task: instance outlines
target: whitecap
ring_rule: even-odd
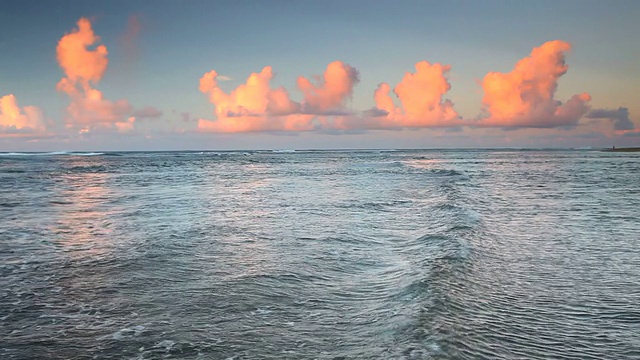
[[[157,348],[164,348],[166,352],[170,351],[175,344],[175,342],[171,340],[162,340],[162,341],[155,345],[154,347]]]
[[[104,155],[104,153],[98,152],[90,152],[86,153],[70,153],[70,155],[79,156],[95,156]]]
[[[131,328],[124,328],[115,332],[115,333],[111,334],[111,338],[115,340],[122,340],[137,336],[138,336],[144,332],[145,328],[145,327],[141,325],[138,325]]]
[[[18,152],[0,153],[0,156],[49,156],[62,155],[66,155],[69,153],[65,151],[59,151],[57,152]]]

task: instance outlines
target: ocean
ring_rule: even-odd
[[[640,153],[610,153],[591,150],[493,150],[305,151],[40,153],[0,153],[0,359],[617,359],[640,359]]]

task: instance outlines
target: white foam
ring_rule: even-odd
[[[258,309],[252,312],[254,314],[263,315],[268,314],[272,312],[271,310],[263,309],[258,308]]]
[[[83,153],[79,152],[58,151],[54,152],[8,152],[0,153],[0,156],[58,156],[62,155],[83,156],[93,156],[104,155],[104,153],[98,152],[89,152]]]
[[[58,152],[46,152],[34,153],[36,152],[31,153],[15,152],[4,153],[0,153],[0,156],[45,156],[60,155],[64,155],[68,154],[68,152],[62,151]]]
[[[162,340],[162,341],[154,346],[156,348],[165,348],[166,352],[170,351],[175,344],[175,342],[171,340]]]
[[[131,328],[124,328],[115,332],[115,333],[111,334],[111,337],[115,340],[122,340],[137,336],[138,336],[144,332],[145,328],[145,327],[141,325],[138,325]]]
[[[70,153],[70,155],[79,156],[93,156],[104,155],[104,153],[96,152],[90,152],[86,153]]]

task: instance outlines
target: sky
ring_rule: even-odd
[[[0,8],[0,151],[49,151],[258,149],[441,148],[563,148],[640,146],[640,2],[634,0],[598,1],[325,1],[165,1],[7,1]]]

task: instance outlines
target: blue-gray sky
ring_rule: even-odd
[[[637,99],[640,92],[640,3],[636,1],[547,1],[525,2],[503,1],[350,1],[4,1],[0,14],[0,97],[11,95],[20,113],[0,112],[0,151],[81,150],[279,148],[517,147],[618,146],[640,145],[640,106]],[[589,93],[568,116],[520,114],[506,127],[508,112],[500,119],[495,108],[482,100],[487,96],[482,81],[489,72],[510,73],[519,61],[531,55],[533,49],[555,39],[571,45],[571,50],[553,50],[565,60],[569,68],[550,85],[551,100],[543,90],[527,106],[543,101],[557,114],[563,111],[556,101],[566,104],[576,94]],[[451,87],[442,97],[439,107],[449,98],[459,122],[438,112],[413,122],[409,105],[391,91],[390,95],[398,109],[397,117],[385,110],[379,113],[389,121],[368,120],[365,111],[382,106],[374,100],[374,92],[380,83],[388,83],[392,91],[408,72],[416,73],[415,64],[422,61],[451,66],[437,75],[446,78]],[[86,18],[100,40],[86,47],[90,53],[100,44],[108,50],[106,70],[91,85],[109,105],[123,99],[123,106],[110,117],[87,110],[89,95],[69,69],[60,64],[56,48],[64,35],[77,31],[80,18]],[[259,114],[240,100],[217,102],[199,88],[200,79],[213,69],[218,74],[217,89],[229,93],[267,66],[272,67],[271,90],[283,86],[294,105],[284,116],[268,109]],[[316,86],[312,92],[321,94],[325,69],[334,61],[357,72],[357,80],[328,107],[320,109],[300,88],[297,78],[303,76]],[[251,116],[229,115],[228,122],[259,120],[261,125],[247,127],[251,132],[224,132],[214,125],[205,133],[200,118],[212,124],[221,123],[219,110],[228,102]],[[284,117],[302,116],[306,125],[295,131],[282,124]],[[56,87],[62,78],[72,79],[81,93],[73,95]],[[410,87],[410,94],[432,93],[424,84]],[[548,75],[542,72],[517,84],[523,87]],[[348,115],[345,125],[334,118],[336,113]],[[35,117],[40,125],[24,126]],[[484,126],[468,126],[485,118]],[[41,113],[33,115],[32,106]]]

